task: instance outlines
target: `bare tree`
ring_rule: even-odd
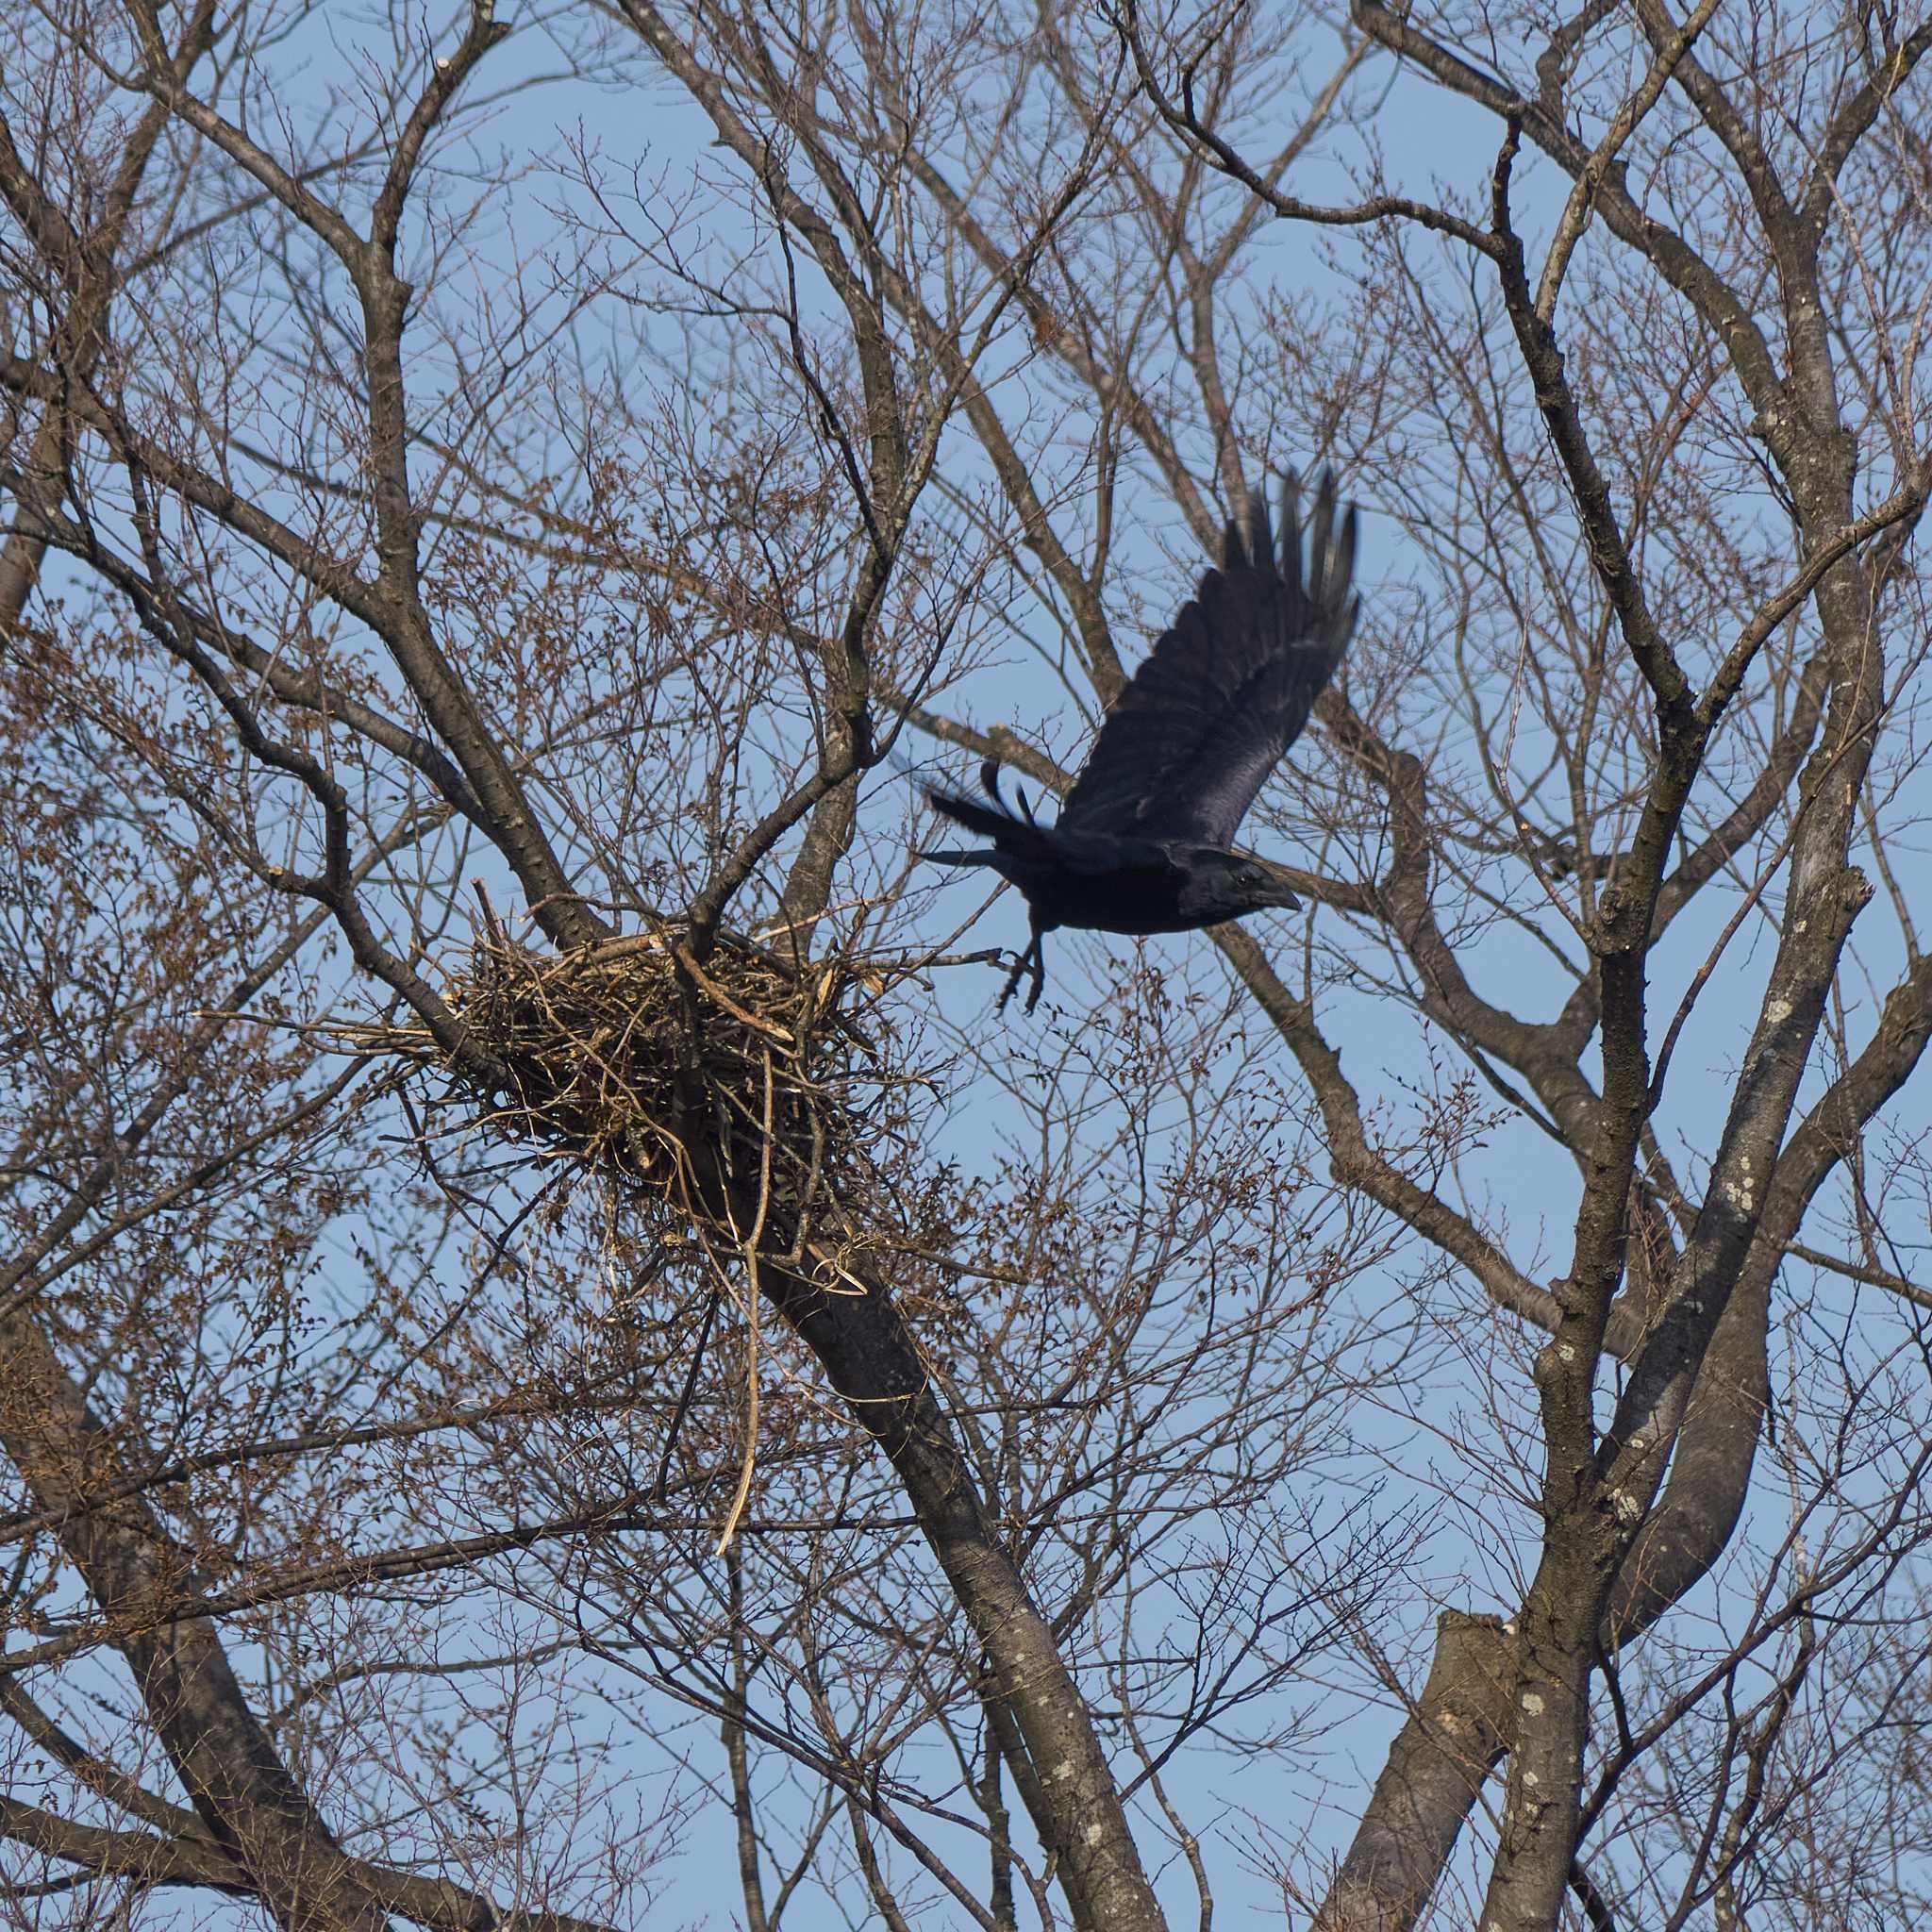
[[[287,1927],[614,1924],[656,1904],[689,1844],[730,1845],[742,1923],[1201,1924],[1257,1871],[1317,1926],[1909,1924],[1924,1896],[1925,1173],[1907,1085],[1932,1024],[1914,914],[1924,589],[1914,540],[1932,469],[1922,373],[1931,187],[1918,66],[1932,28],[1886,10],[1484,17],[1357,7],[1340,37],[1317,16],[617,7],[419,22],[103,0],[37,12],[1,84],[8,1141],[0,1436],[11,1466],[3,1834],[13,1921],[114,1924],[212,1892]],[[1057,1008],[995,1028],[971,895],[912,872],[915,746],[1002,760],[1050,791],[1251,484],[1332,458],[1373,514],[1364,629],[1314,743],[1262,800],[1256,839],[1300,854],[1305,918],[1130,954],[1095,940]]]

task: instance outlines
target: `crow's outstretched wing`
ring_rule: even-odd
[[[1318,485],[1306,575],[1298,485],[1292,474],[1284,478],[1280,549],[1276,555],[1262,495],[1250,494],[1248,541],[1232,521],[1225,531],[1222,565],[1206,573],[1197,591],[1115,703],[1063,808],[1058,824],[1066,832],[1105,832],[1226,847],[1265,778],[1301,731],[1313,704],[1344,655],[1359,608],[1351,588],[1357,524],[1353,506],[1338,522],[1335,481],[1329,471]]]

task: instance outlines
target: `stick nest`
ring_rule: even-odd
[[[436,1107],[443,1129],[458,1125],[570,1155],[606,1174],[638,1207],[658,1202],[676,1221],[708,1220],[706,1174],[762,1202],[766,1238],[793,1252],[843,1248],[841,1203],[872,1170],[871,1144],[892,1132],[904,1110],[879,1105],[886,1090],[906,1081],[889,1077],[881,1043],[888,1031],[876,1005],[888,979],[865,961],[791,961],[748,941],[720,939],[701,964],[676,930],[625,938],[561,956],[536,954],[495,931],[480,936],[447,1001],[508,1077],[486,1093],[456,1067],[425,1027],[367,1028],[365,1045],[441,1070],[451,1084]]]

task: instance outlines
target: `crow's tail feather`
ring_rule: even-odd
[[[1041,859],[1050,858],[1055,847],[1052,830],[1001,807],[992,806],[953,791],[927,786],[927,800],[939,813],[974,834],[994,841],[1000,850],[1016,858]]]
[[[924,860],[957,867],[991,866],[999,855],[990,851],[930,850],[919,852],[918,857]]]
[[[949,820],[979,835],[996,839],[1010,835],[1016,829],[1024,829],[1024,823],[1008,812],[952,791],[927,786],[925,794],[933,808]]]

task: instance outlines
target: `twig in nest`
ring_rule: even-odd
[[[715,1554],[722,1556],[728,1549],[748,1499],[755,1464],[758,1420],[759,1256],[771,1197],[771,1154],[774,1119],[774,1068],[769,1049],[764,1056],[764,1114],[758,1205],[752,1228],[741,1243],[746,1270],[747,1334],[745,1441],[737,1491],[722,1529]]]

